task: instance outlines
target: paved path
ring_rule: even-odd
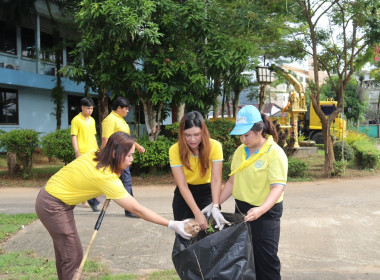
[[[380,175],[352,180],[337,179],[315,182],[289,183],[286,189],[279,255],[282,261],[282,274],[284,280],[316,280],[365,279],[376,280],[380,279]],[[108,266],[113,273],[144,273],[162,269],[172,269],[171,255],[174,233],[164,227],[152,224],[140,219],[131,219],[123,216],[123,211],[115,203],[111,203],[90,252],[90,257],[99,259]],[[38,256],[53,258],[53,249],[50,237],[40,222],[37,221],[23,229],[3,246],[6,251],[34,250]],[[139,202],[168,218],[172,218],[171,207],[174,185],[151,187],[134,187],[134,193]],[[0,213],[25,213],[34,212],[34,201],[38,190],[25,188],[0,188]],[[98,215],[89,209],[77,207],[75,211],[77,225],[84,247],[87,247]],[[233,201],[229,199],[223,207],[223,211],[230,212],[233,208]]]

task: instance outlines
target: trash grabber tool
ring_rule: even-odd
[[[82,275],[82,271],[88,255],[93,242],[96,236],[101,224],[107,208],[109,204],[110,200],[111,199],[108,199],[104,202],[103,207],[99,215],[90,241],[82,260],[79,267],[76,271],[72,279],[73,280],[80,280],[80,279]]]

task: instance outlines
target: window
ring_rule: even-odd
[[[3,52],[15,55],[17,54],[17,45],[16,47],[17,41],[17,37],[16,26],[12,25],[9,24],[3,21],[0,21],[0,52]]]
[[[56,58],[55,59],[55,54],[53,49],[54,45],[53,40],[53,36],[49,34],[42,32],[41,33],[41,42],[40,59],[44,60],[45,61],[49,61],[54,62]]]
[[[0,88],[0,124],[18,124],[18,94],[17,90],[15,90]]]
[[[36,45],[35,41],[35,30],[23,27],[21,29],[21,40],[22,48],[21,52],[23,57],[35,58]]]
[[[68,65],[73,63],[74,61],[74,56],[71,52],[73,51],[75,47],[75,43],[71,41],[67,41],[66,49],[67,57],[67,63]]]
[[[332,105],[321,105],[321,108],[323,112],[326,116],[330,116],[333,111],[335,111],[336,107],[333,103]]]

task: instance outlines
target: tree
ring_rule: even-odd
[[[353,123],[356,123],[364,118],[364,114],[367,108],[365,100],[360,96],[359,87],[358,82],[353,78],[351,78],[348,83],[345,90],[344,99],[344,112],[345,118]],[[332,84],[329,79],[325,85],[322,89],[320,99],[325,100],[329,98],[337,99],[336,94]],[[335,84],[338,77],[333,76],[332,79]]]
[[[200,96],[204,95],[206,81],[199,71],[198,58],[195,53],[194,41],[203,39],[202,33],[208,28],[204,24],[204,2],[194,1],[179,2],[175,1],[134,1],[126,0],[96,1],[84,0],[76,18],[83,36],[81,42],[78,43],[76,52],[77,58],[73,65],[68,71],[72,77],[79,81],[83,81],[93,89],[99,92],[99,96],[104,96],[112,89],[112,97],[116,95],[126,96],[134,103],[140,102],[144,108],[145,119],[149,138],[153,140],[158,136],[162,107],[173,100],[178,104],[185,100],[192,102],[201,102]]]
[[[322,130],[325,147],[325,162],[323,170],[324,176],[329,176],[334,170],[334,157],[330,127],[337,115],[344,110],[344,93],[355,69],[360,69],[361,65],[368,60],[373,52],[373,46],[379,38],[380,25],[378,19],[379,15],[378,8],[379,5],[377,1],[367,0],[349,1],[343,0],[322,0],[318,1],[300,0],[295,2],[290,7],[291,13],[297,15],[298,21],[299,32],[294,34],[294,41],[299,42],[297,51],[303,52],[312,56],[314,71],[314,81],[310,83],[312,104],[322,123]],[[327,119],[319,105],[319,101],[322,89],[318,73],[321,70],[326,71],[327,74],[335,93],[338,104],[337,108]],[[334,74],[338,77],[334,82],[333,78]]]

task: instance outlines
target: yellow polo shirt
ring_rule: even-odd
[[[110,136],[114,133],[121,131],[126,133],[130,135],[130,130],[129,126],[126,122],[123,117],[122,117],[114,111],[113,111],[103,120],[102,125],[102,138],[110,138]]]
[[[278,144],[274,142],[273,138],[267,139],[269,146],[262,156],[250,165],[234,174],[233,196],[237,199],[248,203],[255,206],[261,206],[269,194],[271,185],[276,184],[286,185],[287,181],[288,161],[287,157],[282,148],[278,146]],[[248,152],[245,148],[244,143],[235,151],[231,165],[231,170],[237,169],[243,161],[242,156],[246,157]],[[283,200],[283,193],[277,202],[278,203]],[[254,156],[253,154],[249,156]]]
[[[95,120],[90,116],[88,120],[80,113],[72,119],[71,126],[71,135],[77,136],[78,148],[80,154],[82,155],[90,151],[97,150],[98,146],[95,137],[96,133]]]
[[[182,167],[188,184],[198,185],[202,184],[211,183],[211,175],[212,163],[215,162],[223,161],[223,152],[221,143],[214,139],[210,139],[211,150],[209,160],[209,168],[204,176],[202,177],[199,175],[201,174],[200,169],[199,157],[192,154],[189,159],[189,163],[192,170],[190,170],[183,166],[180,158],[178,142],[171,146],[169,150],[169,158],[171,167]]]
[[[82,203],[82,202],[105,194],[108,199],[120,199],[129,196],[117,174],[113,173],[109,168],[103,169],[105,168],[96,169],[97,162],[93,160],[95,152],[90,152],[76,159],[61,169],[49,179],[44,189],[50,194],[68,205],[76,205]]]

